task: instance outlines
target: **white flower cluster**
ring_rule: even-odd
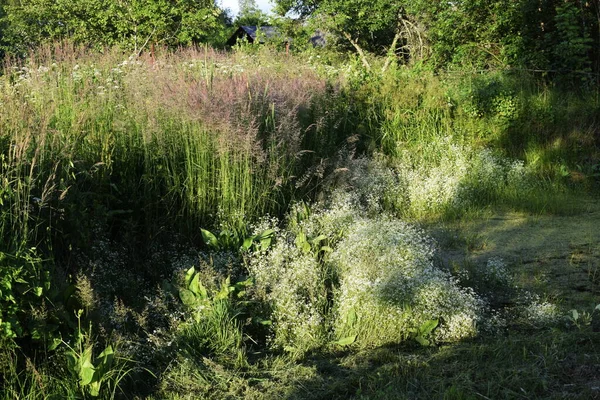
[[[258,294],[266,300],[272,307],[272,316],[274,331],[273,344],[279,347],[301,352],[317,346],[322,342],[326,329],[324,325],[324,313],[327,300],[324,275],[320,264],[313,254],[303,252],[297,247],[291,234],[287,232],[280,236],[272,249],[267,253],[256,254],[251,260],[249,268],[255,279]]]
[[[358,204],[356,204],[357,209],[365,209],[369,215],[375,215],[380,213],[386,209],[386,206],[400,207],[404,201],[404,190],[393,170],[385,166],[383,162],[377,156],[373,159],[361,158],[354,160],[350,163],[348,182],[352,189]]]
[[[323,235],[327,237],[331,246],[347,233],[348,228],[361,213],[357,207],[358,203],[357,195],[340,190],[332,193],[328,203],[326,204],[316,204],[312,206],[310,217],[303,221],[298,228],[302,230],[309,236]]]
[[[403,192],[405,199],[396,202],[407,209],[410,214],[418,216],[443,212],[449,209],[461,210],[478,202],[490,203],[504,190],[522,191],[531,189],[533,181],[523,162],[518,160],[514,161],[503,158],[486,149],[478,149],[454,143],[449,137],[444,139],[424,144],[420,152],[406,150],[398,157],[396,166],[398,187],[390,188],[394,195]]]
[[[552,325],[558,322],[562,317],[556,305],[549,302],[541,300],[539,296],[537,295],[526,292],[524,296],[525,303],[519,314],[522,322],[537,328]]]
[[[482,269],[482,277],[485,283],[499,285],[508,287],[514,285],[514,279],[512,275],[507,268],[507,266],[503,259],[497,257],[491,257],[487,262],[486,267]]]
[[[375,219],[358,219],[351,227],[348,236],[340,242],[330,258],[340,277],[337,297],[337,316],[335,327],[339,337],[354,333],[359,336],[362,345],[375,345],[406,340],[410,329],[415,329],[429,319],[441,319],[442,323],[435,333],[436,340],[451,341],[475,335],[484,303],[470,290],[461,288],[449,274],[435,267],[432,260],[435,250],[434,243],[421,230],[400,221],[385,217]]]

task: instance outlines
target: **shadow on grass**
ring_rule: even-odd
[[[305,359],[297,369],[310,369],[313,373],[308,377],[298,376],[293,389],[282,397],[288,399],[461,399],[567,398],[582,399],[600,398],[600,356],[598,344],[599,334],[589,331],[546,330],[511,332],[503,336],[481,338],[477,340],[433,348],[417,348],[409,346],[387,346],[359,352],[345,352]]]

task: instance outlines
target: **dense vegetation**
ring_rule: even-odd
[[[597,397],[598,333],[598,234],[584,229],[596,219],[600,164],[599,19],[599,2],[495,2],[465,1],[434,5],[430,2],[277,1],[281,14],[293,10],[298,19],[273,21],[295,38],[291,55],[278,50],[278,44],[219,50],[198,43],[222,44],[227,36],[229,16],[209,1],[114,2],[49,2],[37,1],[0,2],[0,44],[5,56],[0,91],[0,398],[516,398]],[[548,232],[545,220],[576,221],[582,240],[554,247],[560,256],[535,253],[511,257],[521,249],[508,240],[505,251],[489,251],[480,223],[488,225],[514,214],[528,222],[514,230]],[[316,27],[327,28],[327,48],[304,48],[302,41]],[[238,21],[262,21],[265,17],[247,0]],[[558,280],[566,268],[583,268],[582,280]],[[498,229],[488,236],[500,243]]]

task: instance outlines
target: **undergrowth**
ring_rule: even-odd
[[[509,357],[526,371],[528,386],[520,391],[536,396],[568,390],[550,383],[573,341],[561,306],[517,286],[504,259],[491,259],[480,265],[444,263],[440,247],[423,227],[436,221],[465,220],[495,210],[567,215],[581,211],[580,198],[594,195],[598,180],[598,93],[588,91],[566,93],[533,77],[507,74],[432,74],[419,66],[391,68],[384,76],[367,72],[351,60],[338,64],[310,56],[277,54],[267,48],[223,53],[203,47],[129,58],[116,49],[98,54],[65,43],[36,50],[26,60],[7,63],[0,81],[0,379],[3,383],[2,398],[116,398],[123,396],[182,398],[356,397],[361,398],[425,398],[428,392],[443,398],[463,398],[477,393],[494,398],[520,392],[507,364],[497,361],[501,382],[484,388],[475,361],[480,357]],[[460,364],[466,380],[436,378],[428,388],[425,381]],[[544,350],[534,338],[543,336]]]

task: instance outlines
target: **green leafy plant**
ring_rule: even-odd
[[[244,238],[243,231],[227,230],[223,230],[216,235],[205,229],[201,229],[202,238],[204,242],[211,250],[216,251],[230,249],[246,251],[254,250],[255,251],[264,251],[271,245],[275,230],[269,229],[257,234]]]
[[[182,286],[177,289],[177,293],[187,312],[187,316],[178,333],[178,339],[184,352],[195,359],[201,359],[208,356],[213,356],[224,362],[232,362],[238,366],[244,365],[245,355],[242,315],[247,315],[245,296],[248,289],[254,283],[249,279],[232,284],[229,277],[222,280],[218,286],[208,282],[206,287],[201,281],[201,273],[196,271],[195,267],[191,267],[185,274]],[[269,321],[259,319],[255,321],[261,325],[268,325]]]
[[[255,235],[249,237],[245,239],[242,245],[242,250],[247,251],[252,250],[258,252],[263,252],[267,250],[271,246],[274,236],[274,229],[268,229],[264,231]]]
[[[595,313],[600,310],[600,303],[590,312],[584,311],[579,312],[578,310],[574,309],[570,310],[567,316],[568,320],[572,323],[572,325],[576,327],[580,330],[584,329],[584,328],[592,325],[593,319]]]
[[[11,338],[17,338],[30,335],[31,315],[28,311],[41,305],[45,294],[50,290],[50,280],[49,271],[43,269],[41,260],[36,254],[36,249],[32,248],[27,251],[14,254],[5,253],[0,251],[0,337]],[[39,332],[35,336],[42,336]]]
[[[332,251],[331,247],[323,244],[327,242],[327,237],[321,234],[314,237],[309,237],[302,231],[297,234],[295,241],[296,246],[305,254],[312,252],[318,256],[324,253]]]
[[[254,283],[249,279],[232,284],[229,277],[225,278],[221,283],[219,289],[210,294],[202,282],[200,273],[196,271],[195,267],[192,267],[186,271],[184,278],[183,286],[178,289],[178,296],[185,306],[196,311],[193,318],[198,321],[206,311],[212,308],[219,301],[231,299],[231,298],[240,299],[244,297],[247,289]]]
[[[127,367],[128,361],[122,358],[117,358],[114,348],[109,344],[99,355],[94,357],[94,346],[91,342],[91,323],[87,333],[81,330],[81,317],[84,310],[79,310],[76,314],[78,321],[78,326],[74,346],[71,346],[65,342],[63,342],[68,348],[66,355],[68,368],[77,379],[78,385],[81,391],[84,396],[98,397],[104,387],[107,387],[111,394],[111,398],[114,398],[116,391],[120,383],[133,369]]]
[[[418,327],[409,330],[413,339],[421,345],[424,346],[429,346],[433,344],[432,338],[432,334],[439,324],[439,319],[431,319],[433,320],[428,320],[423,323]]]

